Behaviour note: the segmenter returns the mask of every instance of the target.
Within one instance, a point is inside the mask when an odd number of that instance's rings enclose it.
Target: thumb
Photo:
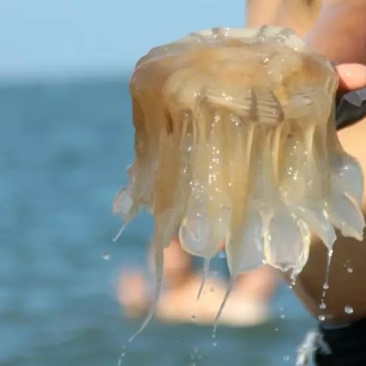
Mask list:
[[[336,70],[338,74],[339,78],[339,89],[344,91],[358,89],[366,86],[366,66],[361,64],[353,63],[347,63],[345,64],[340,64],[336,66]]]

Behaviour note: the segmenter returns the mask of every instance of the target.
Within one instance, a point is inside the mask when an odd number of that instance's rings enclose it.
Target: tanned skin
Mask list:
[[[290,27],[305,38],[310,48],[317,52],[325,55],[338,64],[338,71],[340,79],[340,88],[348,90],[366,86],[366,9],[366,0],[336,0],[330,1],[310,0],[247,0],[247,19],[246,26],[274,25]],[[324,245],[314,237],[311,247],[310,257],[303,271],[298,277],[293,290],[308,310],[316,317],[325,316],[328,323],[339,324],[351,322],[366,317],[366,239],[362,242],[342,237],[338,232],[338,239],[335,244],[329,277],[329,288],[326,292],[325,301],[326,309],[321,310],[319,306],[321,302],[326,271],[327,251]],[[339,132],[339,138],[345,150],[359,160],[366,179],[366,118],[357,123]],[[366,194],[363,196],[363,211],[366,215]],[[346,306],[352,307],[353,311],[350,315],[344,311]],[[260,11],[267,8],[265,12]]]

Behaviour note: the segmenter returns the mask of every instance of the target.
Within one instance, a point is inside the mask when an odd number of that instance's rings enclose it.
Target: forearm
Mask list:
[[[283,0],[246,0],[245,25],[248,27],[256,27],[264,24],[268,25],[272,25],[275,19],[276,19],[276,15],[281,4]]]
[[[330,58],[337,63],[361,63],[366,64],[366,0],[326,0],[323,5],[318,18],[310,32],[306,37],[309,45],[313,50],[323,54]]]

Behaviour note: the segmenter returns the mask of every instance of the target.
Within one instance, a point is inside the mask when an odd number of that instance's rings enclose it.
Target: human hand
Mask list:
[[[366,86],[366,66],[361,64],[353,63],[346,63],[335,66],[339,77],[339,89],[344,91],[357,89],[362,88]]]

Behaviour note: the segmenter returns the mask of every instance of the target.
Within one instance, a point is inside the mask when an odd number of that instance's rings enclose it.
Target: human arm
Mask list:
[[[304,35],[309,47],[316,52],[323,54],[338,64],[337,69],[340,80],[340,88],[348,90],[366,86],[366,20],[366,0],[343,0],[323,1],[317,15],[311,23],[308,14],[316,9],[304,11],[304,2],[311,5],[311,1],[297,0],[282,0],[275,17],[268,23],[256,18],[248,19],[248,25],[255,26],[266,24],[290,27],[298,33]],[[319,308],[324,291],[323,287],[326,275],[327,251],[324,245],[316,237],[312,241],[309,260],[299,276],[293,289],[305,306],[315,317],[319,316],[326,317],[327,322],[340,323],[352,321],[366,317],[366,269],[365,265],[366,251],[366,240],[362,243],[352,239],[344,238],[338,232],[338,239],[335,244],[329,275],[329,288],[326,292],[324,300],[326,304],[326,309]],[[339,132],[338,136],[344,149],[359,160],[363,171],[366,177],[366,151],[365,147],[366,131],[366,118],[360,122]],[[363,197],[363,212],[366,213],[366,195]],[[350,306],[353,310],[350,314],[344,311],[346,306]]]
[[[366,24],[365,20],[366,8],[366,0],[333,0],[331,1],[325,1],[321,9],[317,20],[305,38],[308,45],[314,51],[325,55],[338,65],[337,69],[340,77],[340,89],[354,89],[364,87],[366,83],[366,64]]]

